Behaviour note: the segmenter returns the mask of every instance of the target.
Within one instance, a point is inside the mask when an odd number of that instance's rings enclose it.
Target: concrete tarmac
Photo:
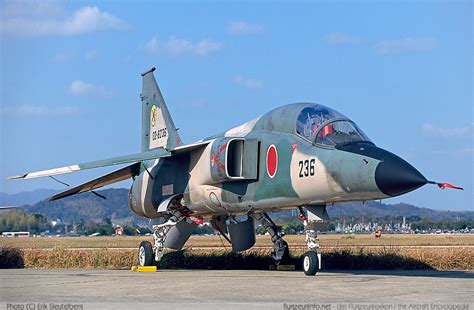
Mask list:
[[[474,272],[440,271],[341,271],[321,272],[315,277],[307,277],[300,271],[280,271],[234,270],[230,271],[214,270],[160,270],[156,273],[138,273],[126,270],[96,270],[72,269],[52,270],[30,269],[17,269],[13,270],[0,270],[0,309],[27,309],[31,310],[52,309],[155,309],[252,309],[256,308],[275,309],[356,310],[463,310],[474,309]]]

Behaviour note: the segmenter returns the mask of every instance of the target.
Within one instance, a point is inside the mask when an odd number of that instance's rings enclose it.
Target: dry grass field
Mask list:
[[[474,246],[474,235],[461,234],[439,235],[396,235],[384,234],[381,238],[377,239],[372,235],[320,235],[318,237],[321,247],[339,248],[354,247],[408,247],[431,246]],[[135,237],[122,236],[120,237],[52,237],[30,238],[0,238],[0,246],[11,246],[22,249],[34,248],[39,249],[64,248],[78,248],[85,249],[89,248],[100,249],[126,248],[131,249],[138,248],[141,241],[146,240],[152,241],[152,237],[147,236]],[[218,236],[192,236],[184,247],[211,248],[223,248],[221,240]],[[297,249],[307,247],[304,239],[304,235],[289,235],[284,238],[288,243],[291,248]],[[256,247],[271,247],[272,244],[269,236],[257,236],[257,240]],[[226,247],[229,247],[226,241],[222,239]]]
[[[324,269],[426,269],[449,270],[474,270],[474,249],[462,247],[440,249],[430,248],[415,248],[343,249],[326,249],[322,251],[323,256],[322,260]],[[88,268],[127,269],[131,266],[137,264],[137,250],[112,251],[107,249],[91,250],[80,250],[72,251],[58,248],[53,250],[39,249],[31,249],[23,250],[23,266],[27,268]],[[264,249],[251,250],[236,254],[223,250],[216,250],[200,249],[196,250],[175,251],[167,253],[159,264],[159,268],[218,269],[267,269],[272,263],[270,256],[270,250]],[[302,256],[304,250],[291,251],[291,256],[287,264],[295,264],[297,269],[301,269]]]
[[[324,269],[427,269],[450,270],[474,270],[474,235],[384,235],[379,239],[375,239],[373,235],[322,235],[318,237],[322,248]],[[16,255],[20,256],[21,266],[28,268],[93,268],[126,269],[135,264],[138,245],[143,240],[151,240],[151,237],[55,237],[51,238],[0,238],[0,258],[4,259],[6,253],[12,248],[20,249]],[[163,268],[236,269],[267,269],[272,262],[270,257],[271,245],[269,236],[258,236],[256,247],[242,253],[236,254],[231,253],[231,247],[223,241],[226,247],[224,248],[218,236],[194,236],[186,243],[184,251],[173,251],[166,254],[158,267]],[[304,236],[285,236],[290,246],[290,263],[300,268],[301,256],[306,250]]]

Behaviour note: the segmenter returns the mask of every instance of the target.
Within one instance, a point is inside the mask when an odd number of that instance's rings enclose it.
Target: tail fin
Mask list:
[[[163,147],[167,149],[172,149],[178,146],[182,145],[182,143],[178,133],[156,81],[153,72],[157,69],[153,68],[141,74],[142,76],[142,92],[140,96],[142,103],[142,151],[145,151],[159,147]]]

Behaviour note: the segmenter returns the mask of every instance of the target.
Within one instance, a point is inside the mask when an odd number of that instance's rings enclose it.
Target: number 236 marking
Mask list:
[[[313,159],[309,160],[299,161],[299,175],[300,179],[302,177],[314,176],[315,174],[315,159]]]

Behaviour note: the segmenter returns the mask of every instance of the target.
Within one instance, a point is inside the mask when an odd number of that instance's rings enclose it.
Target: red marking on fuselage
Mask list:
[[[292,150],[292,152],[293,154],[296,149],[298,145],[297,143],[293,143],[291,148]]]
[[[272,144],[273,145],[270,145],[267,151],[266,160],[267,169],[267,173],[270,178],[273,178],[276,174],[278,166],[278,155],[276,147]]]
[[[217,155],[211,155],[211,165],[217,164],[220,169],[225,170],[225,165],[218,160],[220,159],[218,159],[222,152],[226,149],[227,143],[225,143],[219,148],[216,154]]]
[[[189,216],[189,219],[195,223],[199,225],[202,225],[204,222],[204,220],[200,218],[192,216]]]

